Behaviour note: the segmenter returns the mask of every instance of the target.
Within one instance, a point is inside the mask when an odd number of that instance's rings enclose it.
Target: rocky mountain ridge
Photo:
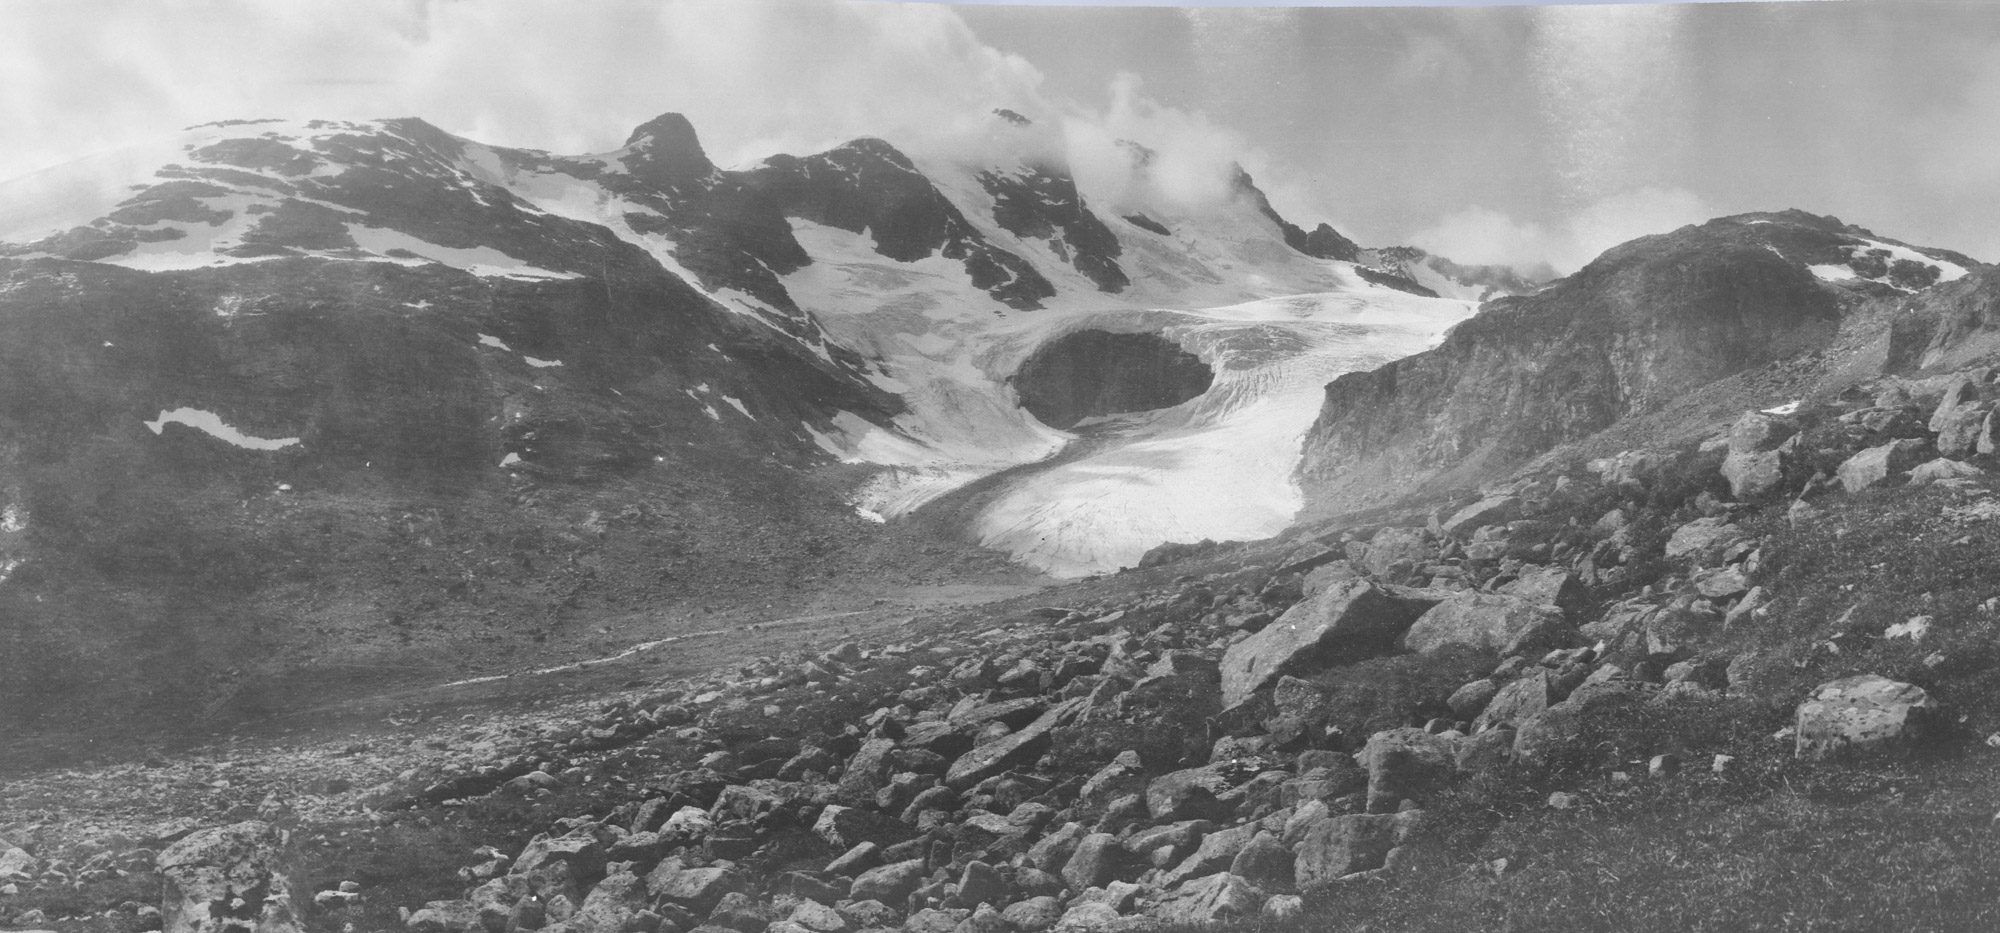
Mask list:
[[[1372,371],[1346,374],[1329,384],[1319,419],[1308,434],[1300,476],[1316,509],[1327,515],[1423,488],[1449,488],[1511,469],[1563,444],[1584,439],[1626,416],[1667,407],[1691,391],[1733,374],[1810,354],[1831,344],[1850,308],[1965,278],[1980,264],[1951,251],[1914,248],[1828,218],[1792,212],[1740,215],[1637,240],[1612,249],[1577,273],[1531,295],[1492,300],[1435,348]]]

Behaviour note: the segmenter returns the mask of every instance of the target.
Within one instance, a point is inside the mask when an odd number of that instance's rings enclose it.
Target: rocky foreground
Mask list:
[[[1815,561],[1878,530],[1867,516],[1921,516],[1926,530],[1901,546],[1976,549],[2000,510],[1986,467],[1999,445],[1993,373],[1980,369],[1924,380],[1897,380],[1742,418],[1705,442],[1586,461],[1551,460],[1478,496],[1276,547],[1221,548],[1184,559],[1208,570],[1154,594],[1038,609],[988,629],[774,658],[697,683],[651,686],[572,722],[471,733],[455,753],[370,787],[331,786],[223,814],[238,821],[123,840],[83,859],[0,844],[0,917],[38,890],[163,881],[165,901],[116,909],[121,927],[172,931],[366,929],[397,917],[413,933],[722,933],[836,933],[884,929],[968,933],[1108,930],[1239,919],[1331,916],[1358,886],[1465,860],[1467,797],[1531,789],[1539,808],[1576,808],[1598,787],[1772,774],[1936,753],[2000,726],[1978,698],[1996,614],[1989,573],[1886,603]],[[524,803],[548,829],[521,848],[459,853],[460,898],[384,905],[367,886],[333,876],[295,883],[290,867],[309,836],[329,847],[330,826],[378,827],[500,798]],[[1752,726],[1773,709],[1790,724],[1731,746],[1676,732],[1718,710]],[[13,926],[74,923],[39,911],[12,913]],[[565,812],[582,786],[597,794]],[[1505,876],[1505,858],[1476,869]]]

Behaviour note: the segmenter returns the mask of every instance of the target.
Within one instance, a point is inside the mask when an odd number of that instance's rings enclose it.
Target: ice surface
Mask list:
[[[255,450],[276,450],[300,444],[301,438],[266,439],[250,436],[223,422],[217,414],[203,410],[185,407],[170,411],[162,410],[157,420],[144,422],[154,434],[161,434],[166,424],[177,423],[194,428],[239,447]]]

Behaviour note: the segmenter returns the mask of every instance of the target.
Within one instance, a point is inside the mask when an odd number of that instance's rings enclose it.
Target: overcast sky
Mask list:
[[[595,0],[271,0],[5,0],[0,3],[0,178],[184,126],[224,118],[421,116],[450,131],[488,142],[569,152],[615,149],[632,126],[666,110],[688,113],[717,161],[737,165],[777,151],[810,151],[865,133],[934,152],[972,145],[992,107],[1012,107],[1059,131],[1082,176],[1113,139],[1130,137],[1169,153],[1192,173],[1241,160],[1297,222],[1329,221],[1367,245],[1415,242],[1468,262],[1549,260],[1568,270],[1616,241],[1729,212],[1794,207],[1834,214],[1894,237],[2000,258],[2000,3],[1922,0],[1533,7],[1319,9],[1069,8],[884,3],[873,0]]]

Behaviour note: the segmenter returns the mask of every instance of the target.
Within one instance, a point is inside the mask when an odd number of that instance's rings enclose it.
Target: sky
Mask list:
[[[1620,241],[1729,213],[1796,207],[1837,216],[1895,238],[2000,259],[2000,3],[1958,0],[1354,8],[1098,7],[809,0],[6,0],[0,3],[0,179],[199,123],[230,118],[420,116],[449,131],[485,142],[571,153],[614,150],[634,126],[667,110],[687,113],[716,161],[737,166],[776,152],[812,152],[860,135],[879,135],[920,153],[977,157],[995,106],[1033,116],[1073,165],[1087,196],[1116,189],[1121,138],[1152,146],[1192,199],[1211,196],[1231,163],[1246,165],[1287,217],[1308,227],[1324,220],[1368,246],[1412,243],[1464,262],[1549,263],[1566,272]]]

